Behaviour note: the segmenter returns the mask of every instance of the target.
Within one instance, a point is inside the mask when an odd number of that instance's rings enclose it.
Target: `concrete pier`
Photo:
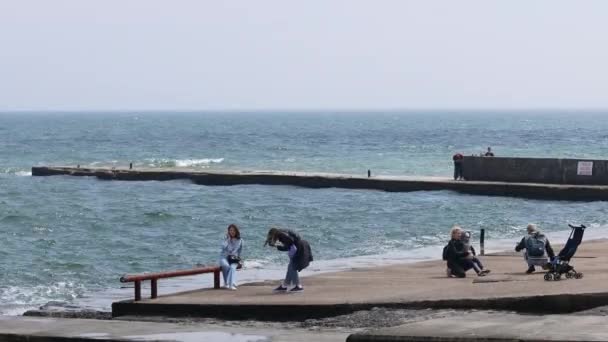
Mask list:
[[[468,271],[468,277],[460,279],[446,277],[445,262],[439,260],[381,267],[355,269],[348,271],[320,274],[303,278],[304,293],[292,294],[287,293],[273,294],[272,289],[278,285],[278,281],[242,284],[237,291],[205,289],[175,294],[164,294],[155,299],[146,299],[136,302],[129,300],[113,303],[112,312],[113,317],[129,315],[185,317],[190,316],[223,318],[232,320],[247,319],[278,321],[286,320],[299,321],[306,319],[340,315],[375,307],[398,308],[436,308],[511,310],[528,313],[564,313],[577,311],[608,304],[608,240],[583,244],[571,264],[585,276],[581,279],[566,279],[558,281],[545,281],[541,270],[534,274],[524,274],[527,267],[522,256],[513,252],[481,257],[484,263],[492,272],[487,277],[477,277],[473,271]]]
[[[423,341],[462,342],[466,341],[475,342],[499,341],[520,342],[538,342],[545,341],[549,342],[592,341],[608,341],[608,333],[605,316],[586,316],[554,315],[538,316],[496,313],[473,313],[462,317],[455,317],[436,319],[366,332],[353,334],[348,337],[347,342],[392,342],[405,341],[412,342]]]
[[[96,177],[105,180],[140,181],[162,181],[182,179],[187,179],[197,184],[212,186],[222,186],[248,184],[273,185],[286,185],[313,188],[329,188],[368,189],[395,192],[428,191],[447,190],[470,194],[500,196],[509,196],[557,200],[608,200],[608,185],[574,185],[531,183],[492,182],[482,181],[454,181],[449,178],[433,177],[385,176],[368,177],[366,174],[354,175],[323,173],[288,172],[268,171],[203,171],[183,169],[127,169],[58,167],[41,167],[32,167],[32,176],[50,176],[59,175]]]
[[[262,325],[258,326],[250,324],[243,327],[218,324],[209,324],[187,321],[172,323],[166,323],[161,320],[153,322],[79,319],[0,316],[0,341],[5,342],[139,342],[145,341],[166,342],[192,342],[196,341],[223,342],[308,342],[312,341],[327,342],[344,342],[349,334],[345,332],[319,332],[298,328],[279,328]]]

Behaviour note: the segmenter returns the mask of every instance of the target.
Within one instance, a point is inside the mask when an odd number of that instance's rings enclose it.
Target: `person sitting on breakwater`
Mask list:
[[[464,158],[463,154],[459,153],[457,153],[453,155],[454,169],[454,180],[464,180],[462,167]]]
[[[474,267],[470,256],[470,252],[466,250],[464,245],[461,240],[462,230],[459,226],[456,225],[452,227],[450,234],[451,239],[443,250],[443,260],[447,261],[447,268],[446,273],[448,277],[454,276],[460,278],[466,277],[466,271]]]
[[[237,269],[241,264],[241,256],[243,244],[243,241],[240,236],[240,232],[238,228],[235,224],[230,224],[227,229],[227,233],[224,240],[221,245],[221,249],[219,261],[220,267],[223,275],[224,283],[224,288],[236,291],[237,287],[236,277]]]
[[[470,259],[474,270],[478,276],[485,276],[492,271],[488,269],[485,269],[480,259],[476,256],[476,252],[474,248],[470,242],[471,237],[471,233],[469,231],[461,230],[461,240],[465,250],[470,252]]]
[[[487,151],[484,156],[487,157],[494,157],[494,153],[491,151],[491,147],[489,147],[488,146]]]
[[[268,233],[264,246],[269,245],[274,247],[277,240],[282,244],[275,246],[279,251],[287,251],[290,260],[287,269],[286,277],[280,285],[272,291],[277,292],[286,292],[290,284],[295,285],[289,292],[295,293],[303,291],[303,286],[301,285],[298,273],[307,267],[313,259],[309,243],[301,238],[300,235],[290,230],[284,230],[275,228],[271,228]]]
[[[515,248],[516,253],[526,248],[526,251],[524,257],[528,265],[527,274],[535,272],[535,266],[539,266],[546,268],[548,263],[547,256],[552,260],[554,259],[555,255],[553,250],[547,237],[543,234],[540,231],[534,224],[528,224],[527,229],[528,235],[522,238]]]

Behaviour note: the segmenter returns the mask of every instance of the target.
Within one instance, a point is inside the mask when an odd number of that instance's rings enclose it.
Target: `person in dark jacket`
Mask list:
[[[526,251],[524,257],[528,265],[527,274],[535,272],[535,266],[546,267],[548,262],[547,257],[553,260],[555,256],[554,252],[547,237],[533,224],[529,224],[527,227],[527,231],[528,235],[522,238],[520,242],[516,246],[514,250],[518,252],[526,248]]]
[[[487,151],[484,155],[486,157],[493,157],[495,156],[491,149],[491,147],[489,147],[488,146]]]
[[[463,173],[463,165],[464,157],[461,153],[457,153],[453,155],[454,169],[454,180],[464,180]]]
[[[274,228],[271,228],[268,233],[265,245],[275,246],[277,240],[282,244],[276,246],[279,251],[287,251],[290,259],[287,270],[286,276],[281,285],[274,289],[275,292],[286,292],[290,284],[295,285],[289,292],[303,292],[303,286],[301,285],[298,273],[299,272],[308,267],[313,258],[310,246],[308,242],[300,237],[300,235],[293,231]]]
[[[466,247],[461,240],[463,230],[458,226],[454,226],[451,231],[451,239],[444,248],[443,255],[443,259],[447,261],[447,268],[446,272],[449,277],[456,276],[454,277],[462,278],[466,277],[466,271],[474,267],[473,266],[470,252]]]

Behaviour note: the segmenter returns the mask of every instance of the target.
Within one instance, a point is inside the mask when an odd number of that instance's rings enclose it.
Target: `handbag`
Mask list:
[[[241,262],[241,258],[237,256],[232,255],[228,255],[230,256],[227,256],[227,260],[229,264],[233,264],[235,263],[240,264]]]

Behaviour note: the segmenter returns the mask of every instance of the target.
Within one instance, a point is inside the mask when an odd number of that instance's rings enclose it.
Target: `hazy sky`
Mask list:
[[[208,109],[243,110],[266,109],[347,109],[540,108],[608,108],[608,1],[488,1],[405,1],[308,0],[304,1],[206,1],[100,0],[48,1],[0,0],[0,110],[51,110]]]

